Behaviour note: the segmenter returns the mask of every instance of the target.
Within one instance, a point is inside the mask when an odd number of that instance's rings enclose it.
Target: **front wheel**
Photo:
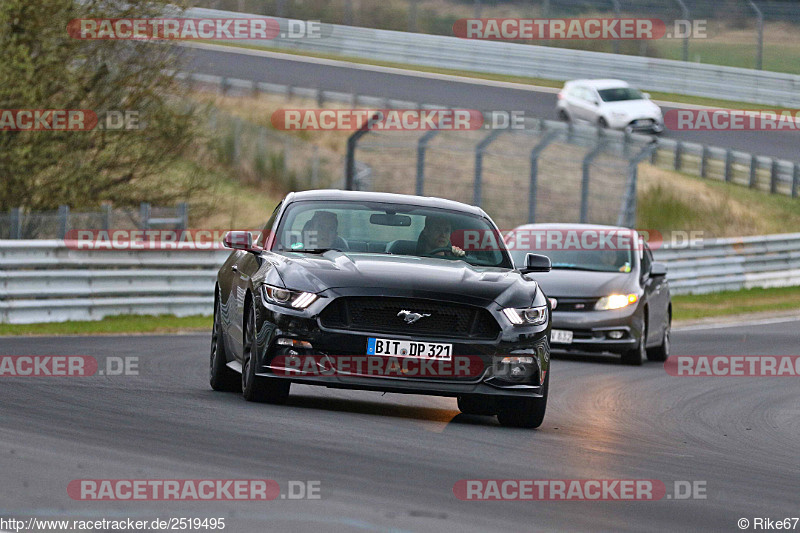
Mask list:
[[[484,415],[491,416],[497,414],[497,410],[494,399],[490,396],[476,395],[462,395],[457,397],[458,408],[463,414],[472,415]]]
[[[239,377],[235,371],[227,367],[227,358],[222,335],[219,298],[216,298],[214,307],[211,344],[209,380],[212,389],[216,391],[237,392],[241,391],[241,383]]]
[[[256,375],[257,364],[257,341],[255,307],[251,303],[245,321],[243,358],[241,384],[243,397],[248,401],[281,404],[285,403],[289,395],[291,382],[282,380],[266,378]]]
[[[543,395],[539,398],[509,398],[501,400],[497,416],[498,420],[502,426],[511,427],[527,428],[531,429],[540,427],[543,422],[546,410],[549,387],[550,372],[546,376],[543,388]]]
[[[635,366],[641,366],[647,357],[646,341],[647,337],[647,323],[645,322],[642,333],[636,348],[627,351],[621,354],[621,363],[626,365]]]
[[[670,342],[671,320],[669,317],[667,323],[665,326],[662,336],[662,341],[660,345],[654,348],[647,350],[647,358],[651,361],[661,362],[666,361],[670,353]]]

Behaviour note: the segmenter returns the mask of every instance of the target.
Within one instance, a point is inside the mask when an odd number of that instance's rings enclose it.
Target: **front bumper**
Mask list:
[[[263,378],[288,380],[294,383],[338,388],[453,397],[461,395],[476,394],[499,397],[540,397],[544,394],[542,384],[549,368],[550,352],[548,340],[549,329],[543,327],[504,331],[495,340],[480,340],[433,337],[415,337],[323,328],[316,318],[306,318],[268,304],[264,311],[258,338],[259,358],[256,375]],[[286,358],[296,356],[310,360],[343,357],[365,357],[369,337],[452,344],[452,356],[478,362],[479,366],[467,376],[406,377],[338,372],[332,374],[287,372]],[[532,357],[532,363],[524,363],[525,373],[511,377],[507,365],[498,364],[501,358],[508,357]],[[311,348],[290,347],[278,344],[278,339],[290,339],[309,343]]]
[[[567,330],[573,332],[573,342],[569,344],[551,343],[551,350],[556,351],[573,351],[621,353],[637,347],[643,326],[642,314],[637,306],[632,306],[616,310],[563,312],[557,310],[552,313],[552,329],[557,330]],[[610,336],[610,332],[622,332],[622,338],[615,339]]]

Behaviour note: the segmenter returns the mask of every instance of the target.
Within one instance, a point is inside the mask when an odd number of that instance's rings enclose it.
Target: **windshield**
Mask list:
[[[535,253],[548,256],[551,260],[553,269],[594,271],[603,272],[631,272],[632,264],[632,255],[630,250],[539,250],[533,249],[531,250],[513,250],[511,254],[516,265],[524,265],[526,253]]]
[[[310,253],[321,253],[333,249],[338,251],[439,258],[449,260],[462,260],[472,265],[514,268],[504,245],[464,251],[463,232],[474,232],[482,235],[497,233],[490,221],[482,217],[461,212],[404,204],[346,201],[306,201],[292,203],[283,214],[271,250],[279,252]]]
[[[599,90],[597,90],[602,100],[606,102],[613,102],[631,100],[639,100],[644,99],[644,95],[637,89],[624,87],[614,88]]]

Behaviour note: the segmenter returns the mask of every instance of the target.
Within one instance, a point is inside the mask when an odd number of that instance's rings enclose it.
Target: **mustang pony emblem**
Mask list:
[[[398,317],[402,317],[407,324],[413,324],[422,318],[431,316],[430,314],[426,314],[414,313],[407,310],[401,310],[397,315]]]

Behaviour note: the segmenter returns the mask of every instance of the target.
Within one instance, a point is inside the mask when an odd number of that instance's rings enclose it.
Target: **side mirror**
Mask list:
[[[652,262],[650,273],[651,277],[663,277],[667,275],[667,268],[665,264],[660,262]]]
[[[253,251],[253,240],[251,232],[247,231],[228,231],[223,239],[223,243],[225,247],[238,250]]]
[[[520,269],[521,274],[526,274],[536,272],[549,272],[551,269],[551,261],[549,257],[543,255],[528,253],[526,256],[525,267]]]
[[[650,93],[644,92],[646,93],[643,93],[644,98],[649,100],[650,98],[651,100],[651,96]]]

